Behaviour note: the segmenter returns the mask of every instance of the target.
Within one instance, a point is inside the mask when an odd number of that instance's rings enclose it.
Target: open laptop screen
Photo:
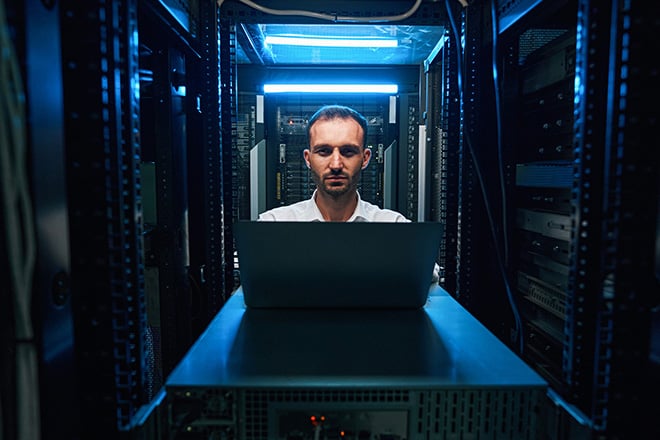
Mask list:
[[[443,232],[443,224],[434,222],[389,223],[357,222],[272,222],[242,221],[234,224],[234,229],[241,283],[246,305],[255,308],[419,308],[425,304]]]

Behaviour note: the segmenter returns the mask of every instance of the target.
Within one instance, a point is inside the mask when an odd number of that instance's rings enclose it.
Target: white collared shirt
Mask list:
[[[257,220],[276,221],[325,221],[315,201],[317,189],[315,190],[311,198],[291,205],[274,208],[260,214]],[[361,199],[359,193],[356,194],[358,199],[356,209],[347,221],[350,222],[409,222],[411,221],[398,212],[388,209],[382,209],[375,205]]]

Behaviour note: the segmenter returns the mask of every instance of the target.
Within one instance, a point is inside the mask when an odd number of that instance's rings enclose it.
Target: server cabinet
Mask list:
[[[140,162],[143,177],[145,265],[148,333],[154,346],[149,362],[153,362],[158,386],[178,362],[222,305],[232,288],[231,253],[226,257],[226,233],[224,211],[233,209],[224,189],[232,185],[226,168],[231,162],[224,158],[224,142],[232,137],[222,133],[233,124],[231,119],[221,125],[220,101],[223,96],[223,78],[230,82],[230,72],[224,72],[219,62],[221,48],[230,46],[231,42],[220,39],[220,25],[216,5],[203,5],[192,2],[146,2],[141,4],[139,13],[140,60],[141,139],[143,147]]]
[[[657,363],[651,354],[651,311],[657,300],[654,247],[657,242],[657,198],[658,148],[647,148],[648,142],[657,144],[657,111],[647,112],[653,98],[641,91],[657,78],[657,61],[648,56],[655,44],[647,34],[658,26],[652,7],[641,2],[497,2],[466,10],[462,22],[465,27],[465,66],[472,66],[480,79],[466,82],[463,94],[491,105],[475,108],[464,98],[466,141],[473,143],[477,159],[487,157],[487,135],[498,140],[499,174],[480,170],[486,187],[501,187],[502,191],[482,191],[486,200],[502,200],[490,226],[478,226],[477,218],[466,216],[461,228],[473,240],[488,229],[494,230],[495,255],[504,263],[506,276],[497,294],[502,299],[508,292],[512,311],[501,316],[503,326],[493,318],[483,320],[496,332],[510,328],[515,340],[501,334],[552,386],[551,398],[558,411],[550,416],[548,435],[559,438],[654,438],[659,426],[649,415],[658,408],[649,396],[657,390]],[[464,198],[479,194],[464,179],[461,185]],[[463,272],[458,293],[462,292],[475,277]],[[484,264],[473,257],[472,269],[483,275]],[[471,290],[471,304],[482,299]],[[476,136],[472,129],[476,121],[480,131]],[[482,243],[478,248],[487,251],[489,246]]]
[[[576,163],[581,179],[572,194],[579,204],[574,208],[578,219],[572,245],[575,253],[570,276],[572,298],[567,311],[568,327],[571,337],[564,349],[564,374],[578,406],[589,412],[596,433],[611,436],[657,436],[660,428],[652,415],[657,413],[658,405],[655,398],[658,388],[654,375],[658,361],[650,356],[650,307],[657,304],[658,294],[654,268],[654,245],[657,240],[656,222],[658,190],[658,149],[647,145],[657,145],[658,109],[647,111],[656,99],[646,91],[658,79],[658,60],[648,54],[657,52],[658,43],[650,36],[658,30],[657,7],[645,2],[613,2],[606,6],[579,0],[576,51]],[[594,365],[583,361],[583,341],[592,337]],[[584,324],[591,322],[583,315],[593,307],[594,334],[583,335]],[[600,192],[593,189],[598,178],[602,179]]]
[[[400,113],[398,129],[398,136],[397,173],[398,177],[397,184],[397,210],[412,220],[418,220],[420,211],[425,207],[420,206],[419,194],[420,188],[419,184],[420,160],[421,149],[426,149],[426,136],[425,127],[422,120],[418,94],[403,94],[400,98]]]
[[[144,283],[142,265],[140,174],[138,164],[140,155],[139,122],[140,103],[137,88],[130,85],[138,83],[137,10],[137,2],[100,3],[63,2],[59,4],[62,57],[63,113],[71,262],[71,301],[73,313],[73,347],[75,355],[76,395],[80,404],[80,426],[68,426],[63,417],[43,433],[59,439],[61,429],[77,431],[80,436],[111,436],[128,430],[133,417],[142,403],[146,402],[146,360]],[[57,405],[57,398],[43,402],[45,411],[51,405]]]
[[[216,4],[193,2],[28,2],[13,3],[10,12],[11,36],[25,88],[27,145],[34,217],[24,216],[24,229],[37,247],[32,295],[36,335],[15,334],[39,347],[39,401],[17,389],[8,398],[34,407],[40,403],[41,427],[33,423],[31,433],[41,429],[42,438],[112,438],[149,433],[135,428],[143,423],[148,402],[158,402],[163,379],[221,306],[225,298],[226,268],[223,209],[227,200],[223,185],[224,173],[220,124],[219,27]],[[18,414],[4,395],[10,361],[3,356],[3,416],[9,425]],[[2,325],[2,336],[14,342],[11,329]]]
[[[429,175],[426,201],[428,208],[426,220],[442,222],[445,226],[444,239],[439,250],[438,263],[440,270],[440,283],[448,291],[456,295],[459,290],[458,279],[459,263],[458,265],[459,207],[460,196],[459,176],[460,164],[462,159],[461,146],[462,115],[458,87],[456,45],[448,28],[443,37],[437,43],[435,48],[423,63],[423,90],[422,109],[425,116],[423,121],[426,127],[427,150],[429,155],[427,162],[427,171]]]
[[[571,238],[571,192],[574,176],[573,169],[574,149],[573,144],[574,122],[575,45],[576,9],[569,9],[563,17],[557,17],[551,25],[531,27],[520,34],[515,49],[507,53],[507,64],[502,70],[502,75],[509,80],[503,82],[502,91],[503,111],[510,116],[503,120],[503,143],[512,146],[511,185],[512,204],[511,235],[513,253],[511,271],[512,281],[524,320],[525,348],[526,357],[545,371],[548,378],[557,388],[562,386],[561,360],[569,277]]]
[[[144,224],[146,294],[148,333],[154,345],[153,361],[159,384],[192,341],[192,291],[189,276],[190,267],[188,165],[189,147],[185,133],[189,123],[186,106],[188,90],[187,58],[196,56],[162,30],[166,22],[158,20],[147,8],[140,16],[140,59],[141,140],[143,146],[140,161],[142,176]]]
[[[232,158],[232,162],[234,189],[234,212],[232,216],[233,221],[253,219],[257,213],[252,210],[251,188],[255,185],[251,184],[251,166],[257,166],[251,157],[252,151],[263,138],[263,119],[262,115],[257,119],[258,104],[259,111],[263,112],[263,96],[253,92],[238,92],[238,109],[236,143]],[[260,206],[265,206],[265,190],[258,191],[255,187],[255,192],[262,193],[263,199]]]
[[[32,344],[38,346],[39,382],[16,388],[15,402],[3,400],[3,434],[47,438],[68,438],[114,436],[126,429],[144,400],[144,308],[142,288],[138,173],[135,158],[139,151],[136,120],[139,106],[135,90],[124,86],[136,78],[136,42],[129,37],[135,34],[135,3],[116,3],[114,9],[102,4],[78,5],[43,2],[19,2],[10,8],[17,61],[21,73],[10,82],[26,105],[24,115],[13,106],[11,119],[25,117],[25,144],[17,157],[32,158],[15,171],[32,175],[30,185],[31,201],[24,200],[31,211],[23,211],[22,226],[27,251],[34,251],[34,273],[28,272],[24,282],[33,277],[32,290],[20,291],[19,301],[28,308],[11,317],[22,326],[16,334],[21,340],[16,352],[18,361]],[[21,363],[16,382],[24,383],[36,366]],[[31,312],[34,319],[34,335],[24,334]],[[39,419],[25,418],[29,406]],[[5,403],[16,411],[5,413]],[[75,34],[64,30],[73,28],[79,32]]]
[[[459,103],[447,120],[459,134],[448,138],[448,147],[456,156],[455,162],[458,184],[456,189],[458,222],[457,231],[457,286],[453,295],[496,335],[518,350],[520,343],[521,327],[517,305],[513,299],[508,271],[509,249],[509,216],[506,188],[509,177],[507,162],[508,151],[502,145],[498,124],[499,116],[507,114],[500,111],[493,75],[492,33],[494,28],[488,3],[475,3],[465,8],[447,1],[450,44],[457,49],[453,55],[455,66],[449,79],[456,85],[453,92],[449,86],[448,91]]]

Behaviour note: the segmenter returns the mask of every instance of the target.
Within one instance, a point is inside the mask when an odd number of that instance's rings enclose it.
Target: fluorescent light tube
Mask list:
[[[394,84],[264,84],[264,93],[290,93],[294,92],[301,93],[373,93],[394,94],[398,93],[398,85]]]
[[[314,47],[358,47],[381,48],[388,47],[393,48],[398,46],[398,40],[394,39],[370,39],[364,38],[360,39],[336,38],[325,38],[282,36],[266,36],[264,42],[269,45],[313,46]]]

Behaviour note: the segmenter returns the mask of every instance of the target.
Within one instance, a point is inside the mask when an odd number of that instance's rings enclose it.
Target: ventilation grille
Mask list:
[[[502,389],[484,390],[406,390],[394,389],[372,390],[334,390],[312,389],[288,390],[205,390],[189,389],[168,391],[170,439],[182,433],[212,438],[252,440],[272,439],[278,422],[278,414],[323,411],[336,414],[361,412],[373,414],[398,413],[407,418],[408,440],[488,439],[497,440],[534,440],[540,437],[542,425],[539,420],[545,390],[523,388],[511,390]]]
[[[529,29],[520,36],[519,41],[519,65],[523,65],[530,54],[539,49],[545,46],[549,43],[568,31],[565,29]]]
[[[506,390],[441,390],[420,393],[415,416],[417,420],[415,428],[416,438],[432,440],[449,439],[511,439],[520,440],[537,438],[539,431],[537,420],[542,396],[540,392],[527,390],[516,391]]]
[[[356,407],[362,404],[371,404],[376,403],[386,406],[390,404],[398,406],[407,405],[410,400],[410,392],[402,390],[260,390],[256,391],[246,391],[244,395],[244,402],[245,440],[255,440],[268,438],[269,429],[268,408],[270,404],[308,404],[340,407],[344,405]]]

